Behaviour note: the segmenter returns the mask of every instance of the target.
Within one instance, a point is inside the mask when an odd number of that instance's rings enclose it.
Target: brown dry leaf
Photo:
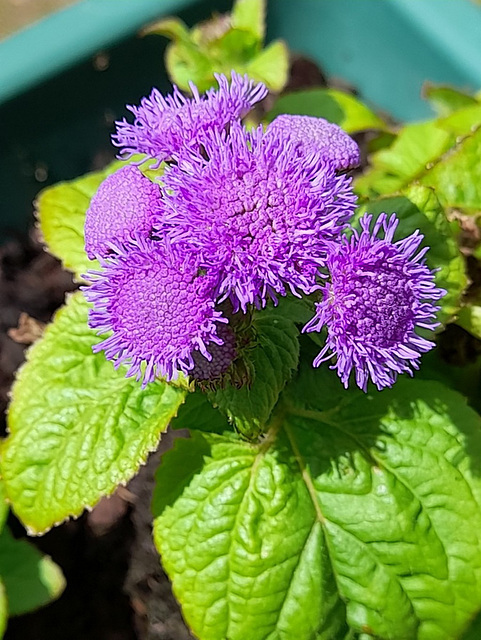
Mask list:
[[[31,317],[26,313],[22,312],[20,315],[17,328],[12,328],[8,330],[8,336],[15,342],[28,345],[33,343],[41,337],[44,331],[46,325],[43,323]]]

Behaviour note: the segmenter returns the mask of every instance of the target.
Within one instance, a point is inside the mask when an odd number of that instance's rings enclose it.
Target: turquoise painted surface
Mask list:
[[[269,34],[273,37],[288,37],[290,48],[304,53],[319,61],[327,72],[345,79],[358,89],[364,99],[401,119],[414,120],[430,115],[429,107],[421,100],[421,88],[424,80],[452,84],[470,89],[479,89],[481,85],[481,8],[468,0],[271,0],[269,7]]]
[[[174,14],[190,4],[194,4],[194,0],[82,0],[81,2],[53,14],[30,27],[0,42],[0,103],[14,96],[65,69],[82,59],[94,54],[101,49],[105,49],[134,33],[148,22],[165,15]]]
[[[284,37],[292,48],[312,57],[331,74],[338,75],[352,83],[368,101],[403,119],[418,119],[428,114],[428,107],[421,101],[421,85],[426,80],[447,83],[473,89],[481,88],[481,8],[468,0],[269,0],[269,37]],[[77,4],[57,13],[0,43],[0,103],[37,84],[102,49],[106,49],[133,33],[150,20],[160,16],[175,13],[187,6],[195,4],[195,0],[83,0]],[[214,0],[204,0],[205,10],[214,10],[227,4]]]

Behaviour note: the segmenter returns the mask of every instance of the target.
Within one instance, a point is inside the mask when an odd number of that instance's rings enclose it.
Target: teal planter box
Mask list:
[[[228,0],[82,0],[77,4],[57,13],[0,43],[0,115],[2,123],[2,150],[0,156],[2,199],[0,214],[0,237],[5,237],[17,230],[24,231],[31,220],[32,200],[43,186],[79,175],[99,165],[111,150],[109,140],[113,120],[123,116],[125,103],[135,102],[155,85],[165,90],[169,86],[163,65],[164,39],[157,37],[141,39],[134,36],[141,26],[161,16],[177,13],[190,24],[209,16],[212,11],[226,11],[232,3]],[[401,119],[413,120],[427,116],[430,110],[420,97],[423,81],[453,84],[471,90],[481,88],[481,8],[468,0],[270,0],[268,10],[268,38],[285,38],[291,49],[313,58],[330,74],[343,78],[357,88],[365,101]],[[104,72],[94,69],[90,58],[100,50],[108,52],[108,67]]]

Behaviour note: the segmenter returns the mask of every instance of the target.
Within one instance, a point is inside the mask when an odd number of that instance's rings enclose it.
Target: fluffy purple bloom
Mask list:
[[[352,191],[350,178],[336,173],[335,166],[320,153],[313,153],[300,161],[294,142],[271,135],[266,138],[261,127],[249,133],[240,123],[233,123],[229,132],[210,131],[203,141],[203,154],[190,154],[165,173],[163,179],[165,189],[164,210],[159,226],[168,236],[172,243],[196,254],[202,267],[219,272],[218,294],[223,299],[229,297],[236,311],[240,306],[244,311],[249,303],[262,307],[268,298],[276,299],[276,294],[285,295],[288,291],[309,293],[316,289],[319,267],[325,264],[327,242],[339,235],[354,211],[356,198]]]
[[[336,166],[337,170],[345,170],[358,166],[360,161],[360,151],[356,142],[344,131],[340,127],[321,118],[298,115],[285,115],[277,116],[268,127],[266,132],[267,136],[273,135],[278,138],[283,137],[291,140],[296,143],[301,151],[305,154],[313,152],[318,152],[331,160]]]
[[[266,87],[261,83],[256,83],[246,75],[242,76],[233,71],[231,75],[231,82],[223,75],[215,74],[219,89],[209,89],[204,95],[200,95],[194,84],[190,84],[192,98],[185,97],[175,85],[172,95],[164,96],[155,88],[149,97],[143,98],[139,106],[130,105],[126,107],[134,114],[134,122],[130,123],[124,120],[116,122],[117,131],[112,139],[114,145],[121,148],[121,158],[128,158],[135,154],[143,154],[161,161],[177,157],[185,147],[196,145],[205,132],[212,129],[222,130],[231,122],[241,118],[249,112],[253,105],[263,99],[267,93]]]
[[[160,190],[158,185],[154,184],[140,172],[136,166],[126,166],[106,178],[102,183],[92,199],[86,214],[85,229],[85,248],[90,259],[100,256],[105,256],[111,251],[110,243],[125,243],[134,235],[147,237],[152,229],[153,218],[158,218],[160,207]]]
[[[417,231],[407,238],[394,242],[393,237],[399,221],[394,214],[388,219],[386,214],[381,214],[370,232],[372,215],[364,215],[361,221],[361,233],[354,230],[352,236],[334,246],[327,262],[331,280],[323,285],[323,300],[317,305],[316,316],[305,326],[304,331],[320,331],[323,327],[327,328],[327,343],[314,361],[314,367],[336,356],[334,367],[347,389],[350,375],[354,369],[357,385],[365,392],[370,378],[379,390],[394,383],[398,374],[418,369],[421,354],[430,350],[435,344],[416,333],[418,329],[432,329],[437,326],[436,313],[439,308],[435,303],[446,293],[435,285],[433,272],[424,264],[424,257],[428,248],[419,249],[423,236]],[[382,229],[384,238],[378,237]]]
[[[85,277],[91,284],[85,288],[86,297],[93,305],[89,318],[89,325],[100,335],[111,332],[110,336],[94,347],[95,353],[104,350],[107,358],[113,360],[117,367],[124,363],[130,366],[125,376],[134,376],[138,379],[143,378],[144,385],[159,376],[174,380],[179,371],[187,374],[194,366],[194,355],[196,350],[208,360],[212,357],[209,353],[209,345],[223,343],[218,334],[219,324],[228,322],[216,308],[213,294],[216,281],[199,270],[195,259],[187,257],[181,259],[168,250],[158,241],[137,237],[129,245],[119,246],[114,254],[101,261],[103,271],[90,271]]]

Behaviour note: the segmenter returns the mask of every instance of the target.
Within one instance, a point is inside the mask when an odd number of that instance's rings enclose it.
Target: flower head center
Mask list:
[[[355,269],[343,270],[337,273],[330,290],[330,297],[334,315],[337,321],[338,331],[350,336],[354,342],[373,344],[382,349],[391,347],[403,341],[407,333],[411,332],[415,323],[415,297],[410,280],[401,261],[393,259],[386,262],[387,256],[381,256],[375,260],[359,261]],[[336,311],[338,300],[341,313]]]

